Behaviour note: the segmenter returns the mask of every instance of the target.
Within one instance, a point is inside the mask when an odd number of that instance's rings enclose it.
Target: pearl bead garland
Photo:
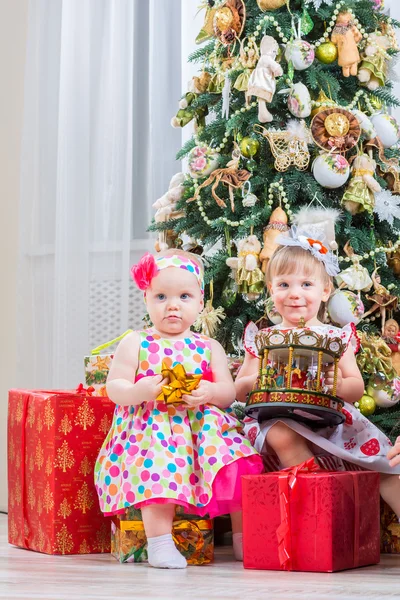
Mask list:
[[[253,219],[251,218],[242,219],[238,221],[233,221],[227,218],[222,216],[217,218],[213,220],[208,218],[202,202],[200,196],[196,200],[197,206],[198,204],[200,214],[206,224],[210,226],[214,224],[223,223],[232,227],[246,226],[250,227],[253,223]],[[197,182],[192,179],[192,181],[195,191],[199,185]]]
[[[400,246],[400,237],[394,244],[393,246],[389,246],[387,247],[381,246],[367,253],[364,253],[360,259],[360,263],[361,261],[370,259],[376,256],[380,253],[391,253],[396,251]],[[347,263],[351,261],[350,257],[343,257],[339,256],[338,258],[339,262],[345,262]]]
[[[283,180],[281,178],[280,181],[271,183],[268,189],[268,201],[267,203],[269,207],[273,207],[274,197],[274,192],[278,193],[280,201],[282,201],[289,218],[291,218],[293,214],[290,205],[289,200],[282,184]]]
[[[371,103],[369,98],[369,94],[364,90],[358,90],[355,95],[352,101],[347,105],[341,105],[340,107],[348,110],[352,110],[358,103],[362,96],[364,97],[364,101],[366,105],[368,110],[372,113],[376,112],[376,110]],[[332,101],[318,102],[320,101],[311,101],[312,106],[317,107],[332,106],[332,107],[337,105]]]

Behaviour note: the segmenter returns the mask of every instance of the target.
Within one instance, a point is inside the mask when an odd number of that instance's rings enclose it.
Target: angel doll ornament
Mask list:
[[[352,265],[346,269],[342,270],[336,279],[339,289],[346,288],[352,291],[363,292],[367,292],[371,289],[373,282],[367,269],[360,264],[361,256],[356,254],[348,241],[343,248],[346,255],[350,258]]]
[[[271,122],[273,117],[267,108],[266,104],[272,101],[276,88],[275,78],[280,76],[284,73],[281,67],[275,60],[279,49],[278,42],[272,37],[267,35],[262,38],[260,46],[260,58],[255,68],[250,77],[249,82],[248,89],[246,93],[246,102],[250,102],[251,96],[256,96],[258,100],[258,118],[261,123]]]

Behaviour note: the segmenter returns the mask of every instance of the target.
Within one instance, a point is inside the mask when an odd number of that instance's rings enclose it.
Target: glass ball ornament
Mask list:
[[[255,138],[248,136],[244,136],[240,142],[240,150],[242,155],[247,158],[251,158],[256,155],[259,149],[260,145],[259,141]]]
[[[288,62],[292,62],[293,68],[300,71],[308,68],[313,63],[315,55],[314,49],[309,42],[308,42],[299,38],[289,42],[286,47],[285,53],[285,57]]]
[[[188,153],[188,168],[191,176],[196,179],[206,177],[218,167],[220,156],[217,152],[207,146],[196,146]]]
[[[350,166],[345,157],[339,154],[334,154],[322,153],[314,161],[312,167],[312,172],[317,182],[322,186],[329,189],[335,189],[345,184],[349,177],[350,173]]]
[[[348,290],[339,290],[333,294],[329,300],[327,306],[327,312],[332,323],[340,327],[344,327],[346,324],[351,323],[358,324],[364,312],[364,307],[360,297]]]
[[[362,415],[367,417],[375,413],[376,408],[376,404],[374,398],[366,394],[364,394],[358,403],[358,407]]]
[[[399,125],[394,117],[385,113],[373,115],[370,119],[378,137],[381,141],[384,147],[385,148],[389,148],[395,145],[399,141],[400,135],[400,130]]]
[[[316,57],[321,63],[326,64],[331,64],[337,59],[338,55],[338,51],[336,45],[329,41],[320,44],[317,48],[315,53]]]

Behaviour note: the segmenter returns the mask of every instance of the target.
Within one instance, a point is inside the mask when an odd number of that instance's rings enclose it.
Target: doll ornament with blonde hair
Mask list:
[[[107,394],[116,405],[112,426],[100,451],[95,467],[95,479],[101,511],[108,515],[118,514],[130,506],[141,509],[145,531],[148,541],[148,558],[151,566],[159,568],[186,568],[186,561],[176,548],[171,533],[176,504],[182,506],[190,513],[215,515],[231,513],[234,536],[234,554],[241,560],[241,492],[240,479],[243,474],[261,473],[262,460],[241,433],[238,420],[225,411],[235,399],[235,390],[224,351],[218,342],[206,336],[190,331],[204,305],[203,264],[198,256],[173,248],[156,255],[146,254],[131,270],[135,283],[144,293],[147,308],[153,327],[132,332],[121,341],[115,353],[107,381]]]
[[[343,403],[342,414],[345,418],[342,424],[321,428],[315,420],[304,417],[299,421],[292,417],[263,418],[259,421],[250,417],[245,418],[245,432],[255,447],[263,456],[265,463],[270,470],[295,466],[313,457],[324,467],[334,466],[339,470],[353,469],[354,465],[381,473],[381,495],[400,517],[400,460],[390,448],[390,444],[386,436],[358,411],[353,405],[364,394],[364,383],[355,358],[359,343],[357,333],[353,324],[340,328],[322,323],[317,316],[322,303],[328,301],[332,288],[332,278],[339,274],[338,260],[330,248],[323,230],[317,231],[310,217],[308,226],[292,228],[290,236],[280,238],[281,246],[277,249],[268,264],[266,283],[276,308],[282,318],[282,323],[258,332],[269,339],[276,333],[276,338],[287,336],[297,337],[309,333],[309,339],[323,339],[329,344],[330,339],[341,349],[336,370],[330,363],[317,374],[317,384],[322,383],[326,390],[335,390],[335,394]],[[259,376],[259,357],[255,339],[256,330],[251,324],[245,330],[244,343],[246,351],[244,362],[235,382],[237,400],[243,401],[253,389]],[[315,370],[311,367],[304,384],[304,377],[300,378],[299,386],[313,387],[316,377]],[[397,448],[400,453],[400,439]],[[292,364],[293,369],[300,365]]]

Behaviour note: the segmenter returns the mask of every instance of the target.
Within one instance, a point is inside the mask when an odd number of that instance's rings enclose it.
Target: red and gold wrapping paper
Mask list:
[[[188,516],[178,509],[173,524],[172,534],[175,544],[190,565],[196,565],[209,564],[214,559],[214,546],[213,523],[211,519]],[[125,514],[112,517],[111,532],[111,554],[120,562],[147,562],[147,541],[140,511],[130,507]]]
[[[115,405],[107,398],[93,397],[68,391],[35,391],[14,389],[9,392],[8,411],[8,539],[10,544],[49,554],[78,554],[110,552],[109,522],[100,512],[93,477],[94,464],[101,446],[111,425]]]
[[[400,526],[399,519],[390,507],[381,499],[381,512],[380,516],[381,524],[381,553],[400,554]]]
[[[243,533],[244,567],[250,569],[331,572],[379,563],[380,550],[379,543],[379,474],[374,472],[337,472],[317,471],[309,464],[306,471],[294,473],[290,470],[242,478],[243,492]]]

